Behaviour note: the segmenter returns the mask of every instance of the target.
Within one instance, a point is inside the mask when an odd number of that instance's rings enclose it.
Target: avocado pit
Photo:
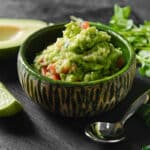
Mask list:
[[[20,36],[18,35],[21,35],[22,31],[21,32],[21,28],[15,26],[7,25],[1,25],[0,28],[0,34],[1,32],[0,37],[0,42],[11,40],[15,39]]]

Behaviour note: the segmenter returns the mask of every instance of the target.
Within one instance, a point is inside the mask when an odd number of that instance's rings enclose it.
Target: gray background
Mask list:
[[[150,10],[150,1],[148,0],[0,0],[0,17],[19,17],[27,18],[25,17],[32,18],[41,19],[50,21],[58,21],[61,19],[56,19],[61,15],[68,15],[72,13],[73,12],[77,12],[77,11],[82,13],[88,9],[93,11],[104,7],[111,7],[115,4],[113,3],[118,3],[122,5],[130,5],[136,12],[140,17],[146,20],[150,20],[150,14],[149,16]]]

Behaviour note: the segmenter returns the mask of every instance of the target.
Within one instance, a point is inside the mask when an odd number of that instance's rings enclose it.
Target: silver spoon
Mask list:
[[[133,102],[121,120],[115,123],[105,122],[95,122],[91,124],[86,127],[85,132],[86,136],[87,136],[93,140],[98,142],[107,143],[115,143],[121,141],[125,139],[124,129],[124,125],[128,119],[132,116],[141,105],[147,103],[150,98],[150,89],[145,92]]]

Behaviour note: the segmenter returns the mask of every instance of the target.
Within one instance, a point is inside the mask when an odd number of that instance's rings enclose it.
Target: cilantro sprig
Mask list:
[[[140,64],[139,71],[141,75],[145,76],[150,77],[150,21],[145,21],[143,25],[139,25],[138,27],[130,17],[131,12],[131,8],[129,6],[123,7],[121,7],[117,5],[115,5],[114,8],[114,13],[109,22],[109,26],[114,30],[119,33],[125,38],[126,38],[133,48],[136,53],[137,62]]]

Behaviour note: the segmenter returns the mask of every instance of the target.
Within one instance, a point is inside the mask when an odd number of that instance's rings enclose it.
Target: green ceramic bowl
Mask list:
[[[60,24],[52,26],[47,27],[31,35],[24,43],[21,47],[18,56],[18,73],[20,82],[22,87],[30,98],[35,102],[43,106],[52,112],[58,114],[69,117],[77,117],[92,116],[97,114],[101,112],[107,111],[111,109],[118,103],[125,98],[129,91],[132,85],[133,80],[135,75],[136,65],[135,55],[132,50],[132,49],[126,40],[125,40],[119,35],[106,26],[100,24],[92,23],[90,24],[94,26],[99,30],[107,31],[112,37],[111,42],[116,46],[121,47],[126,64],[121,70],[114,74],[108,77],[103,78],[95,81],[85,82],[72,82],[55,81],[43,76],[34,70],[32,66],[33,60],[38,52],[42,51],[45,48],[51,43],[55,42],[56,38],[62,36],[62,30],[64,30],[64,24]]]

